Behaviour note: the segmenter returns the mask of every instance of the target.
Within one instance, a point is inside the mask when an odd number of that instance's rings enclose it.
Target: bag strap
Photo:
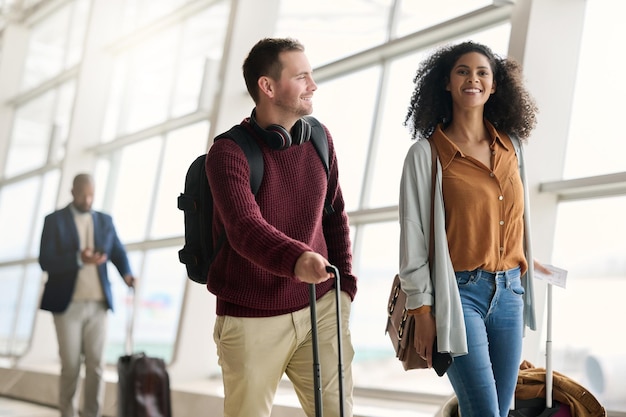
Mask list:
[[[434,215],[436,182],[437,166],[437,160],[438,156],[437,149],[433,142],[433,141],[430,137],[428,140],[431,148],[431,164],[432,168],[431,179],[431,200],[430,223],[429,250],[429,264],[431,268],[434,260]]]

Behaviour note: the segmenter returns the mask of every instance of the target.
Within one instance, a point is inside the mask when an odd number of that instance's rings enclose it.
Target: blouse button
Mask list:
[[[504,221],[501,220],[499,223],[500,225],[504,225]]]
[[[492,172],[490,172],[489,176],[493,178],[494,177],[494,173]]]
[[[503,196],[501,195],[497,198],[501,201],[503,200]]]

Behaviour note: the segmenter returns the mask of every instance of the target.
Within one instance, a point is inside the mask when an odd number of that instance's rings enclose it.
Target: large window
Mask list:
[[[626,151],[625,134],[619,129],[615,129],[616,122],[623,118],[624,110],[623,98],[626,94],[626,84],[620,81],[622,77],[621,71],[626,65],[626,55],[616,52],[621,48],[622,40],[626,38],[626,29],[621,18],[626,12],[626,3],[607,0],[586,1],[585,25],[582,38],[580,59],[577,69],[577,80],[565,164],[564,178],[573,178],[622,172],[626,169],[623,156]]]
[[[186,281],[185,268],[178,261],[177,251],[181,248],[163,241],[181,237],[183,216],[177,208],[176,198],[183,189],[186,172],[191,162],[207,149],[209,128],[208,115],[212,101],[211,91],[216,91],[215,71],[221,59],[229,11],[229,2],[215,2],[199,11],[190,9],[190,3],[179,2],[179,8],[170,8],[175,3],[130,1],[126,3],[125,14],[131,24],[147,28],[137,37],[132,32],[116,44],[111,85],[101,137],[102,149],[96,165],[97,181],[96,206],[113,216],[120,238],[131,247],[143,247],[133,253],[133,270],[140,282],[133,297],[129,295],[120,280],[115,283],[116,315],[109,323],[110,341],[107,347],[107,358],[113,363],[123,350],[127,320],[134,316],[134,347],[171,361],[174,351]],[[146,16],[153,16],[149,23]]]
[[[626,209],[626,197],[607,198],[563,203],[559,205],[554,247],[554,264],[569,270],[566,288],[553,287],[553,322],[552,339],[555,369],[576,379],[593,392],[605,407],[614,410],[626,411],[626,399],[623,389],[626,385],[626,354],[624,350],[622,333],[614,320],[626,316],[626,306],[622,298],[626,290],[626,242],[623,238],[626,234],[626,223],[623,214]]]
[[[626,290],[626,240],[626,221],[623,214],[626,207],[626,196],[616,196],[578,200],[566,200],[558,204],[553,263],[569,271],[566,288],[554,287],[553,292],[553,345],[555,369],[574,376],[585,386],[590,389],[607,409],[626,412],[626,398],[624,388],[626,384],[626,353],[623,342],[619,337],[621,330],[615,319],[626,314],[623,295]],[[568,179],[624,173],[626,166],[622,157],[626,151],[625,136],[614,122],[623,117],[623,96],[626,92],[620,73],[626,62],[624,54],[616,53],[626,35],[626,28],[619,19],[626,11],[624,3],[607,0],[595,0],[586,2],[585,23],[581,46],[581,50],[563,177]],[[604,187],[599,183],[598,194]]]
[[[43,273],[35,260],[39,253],[39,241],[44,216],[55,209],[60,177],[60,172],[57,166],[65,157],[75,96],[76,83],[74,79],[54,81],[47,87],[33,93],[33,89],[57,77],[80,61],[90,4],[89,0],[66,1],[47,16],[32,25],[25,47],[27,51],[20,86],[25,95],[11,103],[13,117],[7,129],[8,140],[6,154],[2,156],[4,162],[2,180],[10,180],[0,186],[0,283],[3,324],[0,328],[0,354],[14,357],[21,356],[28,348],[38,305]]]
[[[109,83],[107,98],[85,92],[100,87],[81,83],[80,67],[89,24],[108,17],[107,13],[90,14],[91,0],[61,1],[37,18],[24,41],[26,50],[20,95],[10,103],[13,108],[4,161],[0,187],[0,236],[12,237],[0,239],[0,287],[3,323],[0,327],[0,355],[20,356],[28,347],[42,284],[45,277],[36,261],[44,216],[70,202],[70,187],[60,189],[61,182],[67,184],[78,171],[93,172],[96,182],[95,208],[111,214],[121,239],[128,249],[133,272],[140,279],[135,295],[130,295],[114,267],[109,265],[116,310],[109,322],[107,356],[113,363],[122,352],[128,318],[134,318],[134,347],[170,360],[174,351],[186,278],[184,268],[177,259],[183,216],[176,206],[176,198],[183,188],[186,171],[190,163],[207,149],[210,110],[230,12],[230,2],[223,1],[192,2],[188,1],[133,1],[98,3],[99,10],[121,17],[119,38],[85,56],[92,60],[85,67],[103,70],[101,80]],[[93,124],[85,130],[72,118],[76,108],[105,109],[93,115]],[[101,140],[86,140],[82,133],[90,135]]]

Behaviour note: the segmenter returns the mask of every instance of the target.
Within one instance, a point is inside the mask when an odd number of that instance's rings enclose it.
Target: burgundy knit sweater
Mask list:
[[[323,164],[311,141],[282,150],[271,149],[252,129],[246,118],[242,123],[259,143],[263,153],[264,165],[264,176],[256,197],[251,193],[249,164],[241,148],[233,141],[226,139],[216,141],[210,148],[206,162],[206,170],[214,201],[213,234],[215,241],[225,230],[227,238],[212,264],[208,276],[208,290],[217,296],[217,314],[245,317],[267,317],[289,313],[306,307],[309,303],[309,284],[300,281],[293,275],[297,259],[304,251],[314,251],[325,257],[338,268],[341,276],[341,287],[353,300],[356,293],[356,277],[352,274],[350,231],[338,177],[337,161],[331,136],[327,129],[330,159],[330,175],[328,179]],[[334,278],[316,286],[318,299],[334,287]],[[331,198],[334,214],[323,215],[323,209],[327,193]]]

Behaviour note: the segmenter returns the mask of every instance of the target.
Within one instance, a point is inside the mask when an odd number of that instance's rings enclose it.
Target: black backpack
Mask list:
[[[206,154],[202,154],[193,161],[188,170],[185,179],[184,192],[179,195],[177,201],[178,208],[184,212],[185,236],[185,243],[183,247],[178,253],[180,262],[185,265],[189,279],[201,284],[206,284],[208,271],[210,265],[226,239],[225,233],[219,237],[217,244],[213,244],[212,230],[213,208],[213,201],[205,169]],[[214,140],[227,139],[234,140],[242,149],[248,161],[250,168],[250,183],[252,192],[256,195],[262,182],[264,171],[264,165],[262,153],[256,140],[252,138],[246,128],[240,125],[235,125],[228,131],[217,136]],[[328,142],[325,130],[315,118],[309,116],[305,117],[311,126],[311,141],[322,161],[327,174],[329,174],[329,157]],[[333,211],[330,202],[326,200],[324,212],[328,213]]]

